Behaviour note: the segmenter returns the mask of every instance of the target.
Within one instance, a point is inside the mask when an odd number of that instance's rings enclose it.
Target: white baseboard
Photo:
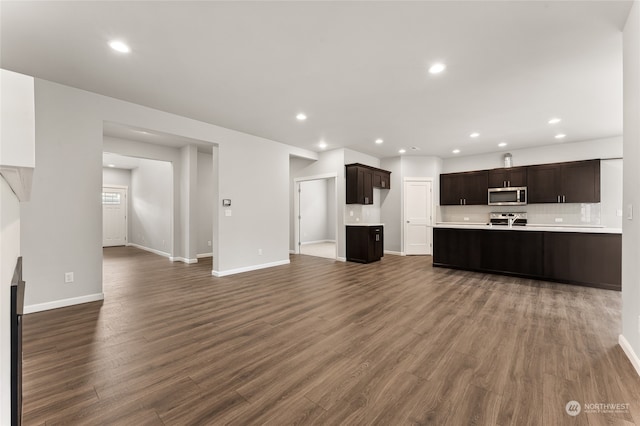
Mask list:
[[[394,255],[401,256],[405,256],[405,253],[403,252],[394,251],[388,250],[384,250],[384,254]]]
[[[290,263],[289,259],[285,260],[268,263],[255,265],[239,268],[223,271],[217,271],[213,270],[211,274],[215,277],[222,277],[251,271],[273,267],[278,266],[285,265]]]
[[[177,261],[189,264],[193,264],[198,263],[197,257],[196,259],[189,259],[182,257],[175,257],[171,256],[170,258],[169,256],[169,260],[173,262],[177,262]]]
[[[289,254],[295,254],[296,253],[295,250],[289,250]]]
[[[619,336],[619,344],[631,362],[635,369],[638,375],[640,376],[640,359],[624,336],[621,333]]]
[[[338,257],[335,259],[342,262],[346,262],[346,257]]]
[[[197,256],[195,256],[199,259],[200,258],[204,258],[213,257],[213,253],[204,253],[202,254],[197,254]]]
[[[325,243],[335,243],[335,240],[315,240],[317,241],[312,241],[302,242],[299,244],[304,245],[312,244]]]
[[[75,305],[91,302],[99,301],[104,299],[104,294],[101,293],[71,298],[58,300],[55,301],[25,306],[24,313],[26,314],[38,312],[60,308]]]
[[[164,252],[144,246],[138,244],[132,243],[128,243],[127,246],[131,246],[139,249],[153,253],[161,256],[170,258],[171,257],[169,253]]]

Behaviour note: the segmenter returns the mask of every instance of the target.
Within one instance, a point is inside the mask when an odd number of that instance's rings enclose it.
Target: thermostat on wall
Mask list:
[[[223,201],[222,203],[224,207],[228,207],[231,206],[231,200],[229,199],[225,199],[221,200]]]

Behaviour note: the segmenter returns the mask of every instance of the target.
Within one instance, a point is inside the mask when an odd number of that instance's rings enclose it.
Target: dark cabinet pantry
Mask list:
[[[361,204],[366,205],[373,204],[373,188],[390,189],[390,176],[391,172],[357,163],[345,165],[346,171],[346,204]]]
[[[368,263],[380,260],[383,256],[383,225],[346,225],[346,260],[349,261],[363,263]]]

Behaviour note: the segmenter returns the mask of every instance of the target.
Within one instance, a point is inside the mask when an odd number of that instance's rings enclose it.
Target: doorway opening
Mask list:
[[[103,153],[103,191],[102,195],[103,211],[103,247],[121,246],[125,245],[139,248],[168,258],[172,256],[173,238],[173,167],[171,162],[119,155],[111,153]]]
[[[337,259],[337,247],[336,243],[337,235],[337,180],[335,175],[328,175],[295,179],[296,234],[295,239],[296,244],[295,253],[332,259]]]

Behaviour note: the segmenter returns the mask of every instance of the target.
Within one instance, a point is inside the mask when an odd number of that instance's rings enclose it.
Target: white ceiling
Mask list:
[[[127,169],[131,170],[139,167],[140,162],[139,158],[120,155],[119,154],[104,152],[103,155],[103,167],[112,167],[120,169]]]
[[[630,8],[631,1],[436,2],[50,2],[1,1],[0,64],[4,68],[317,151],[320,139],[330,148],[347,147],[380,157],[395,156],[399,148],[419,147],[407,154],[450,156],[453,148],[462,149],[461,155],[499,151],[498,142],[507,141],[509,149],[558,143],[553,136],[558,132],[567,133],[564,143],[622,134],[622,29]],[[106,43],[115,38],[128,42],[133,52],[125,55],[112,51]],[[427,72],[430,63],[444,61],[448,70],[434,77]],[[297,122],[295,115],[303,110],[308,116],[307,122]],[[554,127],[546,123],[554,115],[564,120]],[[473,130],[482,133],[476,140],[467,137]],[[375,138],[384,138],[384,145],[374,145]]]

